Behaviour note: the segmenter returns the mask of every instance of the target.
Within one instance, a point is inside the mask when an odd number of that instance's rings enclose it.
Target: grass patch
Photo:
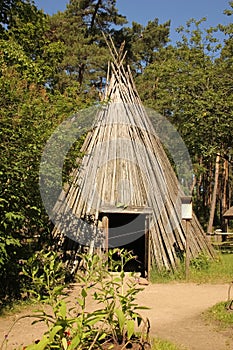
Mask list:
[[[24,300],[16,300],[9,303],[1,308],[0,309],[0,317],[6,317],[12,315],[16,313],[22,312],[25,310],[30,309],[36,305],[40,305],[38,304],[40,303],[33,299],[28,299]]]
[[[204,314],[204,316],[208,321],[217,322],[219,326],[223,327],[224,328],[233,327],[233,310],[228,310],[229,302],[220,302],[207,310]]]
[[[151,272],[150,273],[150,281],[153,283],[167,283],[175,281],[183,281],[185,278],[185,273],[183,265],[181,264],[177,269],[176,271],[170,271],[166,269],[165,268],[160,271],[158,271],[156,267],[152,268]]]
[[[200,254],[199,256],[191,261],[190,267],[189,282],[200,283],[229,283],[233,278],[233,254],[219,254],[214,261],[203,254]],[[182,262],[175,272],[166,270],[158,271],[154,267],[151,272],[151,283],[166,283],[174,281],[184,282],[186,281],[185,274],[185,266]]]
[[[152,344],[152,350],[183,350],[187,349],[185,347],[176,345],[166,340],[159,339],[155,338]]]

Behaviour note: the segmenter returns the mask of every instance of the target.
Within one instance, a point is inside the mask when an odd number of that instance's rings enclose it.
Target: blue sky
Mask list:
[[[191,18],[199,19],[203,17],[207,17],[206,27],[218,25],[218,23],[225,24],[230,22],[230,18],[224,15],[223,14],[224,9],[229,8],[229,0],[150,0],[117,0],[116,3],[120,13],[126,16],[129,22],[135,21],[144,25],[150,20],[153,20],[156,16],[159,20],[159,24],[171,19],[171,36],[172,41],[176,41],[179,38],[174,29],[181,25],[184,25],[187,20]],[[56,12],[65,10],[68,0],[35,0],[36,5],[40,8],[43,8],[46,13],[52,14]]]

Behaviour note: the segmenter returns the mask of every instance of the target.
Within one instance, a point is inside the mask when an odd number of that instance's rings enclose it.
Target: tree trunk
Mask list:
[[[223,218],[223,215],[228,208],[229,207],[228,196],[228,190],[229,172],[229,163],[227,159],[224,159],[223,176],[223,181],[222,198],[222,202],[221,219],[221,223],[224,230],[225,232],[227,226],[226,219]]]
[[[214,186],[212,196],[210,213],[208,227],[207,232],[210,233],[212,232],[213,226],[214,217],[216,205],[216,201],[218,185],[219,172],[220,162],[220,154],[217,154],[215,164],[215,175]]]
[[[222,215],[228,208],[228,187],[229,171],[229,167],[228,160],[226,159],[224,159],[224,173],[223,186],[223,190],[222,207],[223,211]]]
[[[98,0],[98,1],[95,6],[94,8],[94,12],[92,16],[90,28],[90,32],[92,31],[94,26],[97,14],[97,13],[99,9],[102,4],[102,0]]]

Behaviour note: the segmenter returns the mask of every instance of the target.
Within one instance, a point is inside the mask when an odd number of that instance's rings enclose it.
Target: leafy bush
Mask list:
[[[195,270],[201,271],[202,270],[208,270],[208,269],[210,266],[210,258],[206,254],[202,252],[197,257],[192,259],[190,262],[190,266]]]
[[[80,284],[80,291],[77,301],[77,308],[68,308],[67,303],[64,298],[60,298],[58,289],[53,289],[53,296],[50,300],[53,309],[53,313],[48,313],[45,309],[41,310],[38,316],[40,320],[46,322],[48,329],[38,344],[32,344],[27,347],[28,350],[40,350],[57,348],[62,349],[76,350],[108,348],[109,349],[116,345],[120,344],[124,347],[131,343],[145,343],[144,334],[143,332],[140,337],[137,334],[138,327],[143,327],[146,331],[146,323],[138,311],[145,308],[140,306],[135,302],[136,296],[141,289],[136,286],[136,279],[132,276],[125,275],[124,268],[126,262],[133,258],[130,253],[127,253],[122,250],[114,250],[109,253],[107,258],[96,254],[92,256],[87,254],[82,257],[83,261],[84,271],[78,271],[77,279]],[[95,303],[101,307],[92,312],[87,311],[87,300]],[[120,259],[116,261],[112,257],[117,253]],[[111,265],[111,271],[108,270]]]
[[[64,265],[56,252],[50,251],[46,251],[42,250],[42,251],[36,253],[25,262],[22,268],[22,273],[24,281],[23,286],[24,291],[31,297],[35,298],[40,301],[46,300],[50,300],[54,296],[54,292],[58,287],[58,291],[61,292],[61,287],[65,288],[65,283],[66,271]]]

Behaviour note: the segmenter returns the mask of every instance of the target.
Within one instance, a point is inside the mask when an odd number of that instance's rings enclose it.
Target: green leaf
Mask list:
[[[90,314],[92,315],[86,320],[86,324],[91,327],[98,323],[99,321],[103,320],[103,314],[99,315],[94,315]]]
[[[72,349],[74,349],[80,345],[81,339],[80,335],[78,333],[73,339],[71,342],[70,347]]]
[[[131,338],[135,331],[135,324],[133,320],[129,320],[127,321],[126,322],[126,326],[128,339],[132,339]]]
[[[85,298],[86,298],[87,294],[86,290],[85,289],[84,287],[81,292],[82,297]]]
[[[98,341],[100,341],[106,339],[107,335],[107,333],[103,333],[98,339]]]
[[[78,305],[79,304],[82,308],[84,305],[84,300],[80,298],[77,298]]]
[[[62,345],[64,350],[67,350],[68,346],[67,339],[66,338],[62,338]]]
[[[123,311],[121,309],[117,308],[116,310],[115,308],[115,314],[117,315],[120,331],[122,332],[124,327],[125,321],[125,317]]]
[[[5,217],[10,221],[16,220],[20,220],[24,218],[24,216],[20,214],[16,214],[13,212],[9,212],[5,214]]]
[[[49,343],[49,338],[46,336],[44,336],[40,341],[38,344],[34,344],[27,347],[27,350],[42,350],[46,349],[46,348]]]
[[[53,341],[55,336],[63,327],[60,325],[56,325],[58,326],[54,326],[50,332],[49,337],[49,341],[51,342]]]
[[[120,274],[121,279],[123,279],[125,277],[125,273],[123,269]]]
[[[66,303],[63,301],[61,301],[60,304],[59,313],[64,320],[66,317],[67,310]]]
[[[144,306],[143,306],[137,306],[136,305],[135,310],[147,310],[151,308]]]
[[[121,278],[120,277],[116,277],[113,279],[113,283],[120,283],[121,282]]]

